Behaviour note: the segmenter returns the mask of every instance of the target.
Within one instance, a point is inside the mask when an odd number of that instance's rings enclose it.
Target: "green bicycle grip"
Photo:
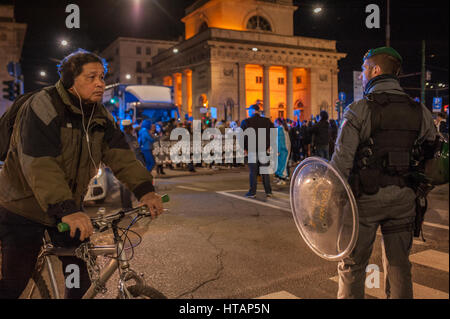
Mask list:
[[[70,230],[70,228],[68,224],[66,223],[60,222],[62,223],[58,223],[57,228],[59,232],[65,232]],[[170,201],[170,198],[168,194],[165,194],[161,196],[161,199],[163,203],[166,203]]]

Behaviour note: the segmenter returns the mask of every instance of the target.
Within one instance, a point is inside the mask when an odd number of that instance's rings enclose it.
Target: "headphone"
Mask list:
[[[88,151],[90,158],[96,170],[97,173],[98,169],[98,168],[92,156],[90,145],[89,132],[88,134],[90,123],[91,121],[94,113],[96,104],[95,103],[93,107],[89,118],[87,126],[85,126],[84,119],[84,113],[82,105],[82,101],[81,97],[74,86],[71,88],[73,88],[79,99],[80,107],[80,109],[82,113],[82,126],[85,133],[87,143]]]

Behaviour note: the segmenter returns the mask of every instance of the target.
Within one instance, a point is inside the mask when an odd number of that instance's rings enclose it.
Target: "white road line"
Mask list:
[[[251,199],[244,197],[241,195],[237,195],[228,193],[228,191],[217,191],[216,193],[235,198],[252,203],[261,205],[269,207],[276,209],[285,211],[291,213],[291,210],[286,208],[281,207],[264,202],[259,201],[256,199]]]
[[[422,241],[423,240],[414,239],[414,236],[413,238],[413,243],[417,245],[428,246],[428,244],[427,243]],[[377,231],[376,235],[378,236],[382,236],[382,234],[380,229],[380,227]]]
[[[278,292],[277,292],[269,294],[255,298],[253,299],[302,299],[288,292],[284,291],[280,291]]]
[[[285,193],[276,191],[273,191],[274,194],[282,195],[282,197],[288,199],[288,200],[290,199],[290,195],[289,193]]]
[[[427,222],[423,222],[423,225],[430,226],[428,227],[433,227],[443,229],[449,230],[449,226],[445,225],[438,224]]]
[[[285,200],[279,198],[273,197],[266,199],[270,202],[271,201],[273,201],[277,203],[284,204],[284,205],[289,207],[290,205],[290,203]]]
[[[245,200],[266,206],[271,207],[273,206],[265,202],[261,202],[256,200],[248,199],[238,195],[233,194],[229,194],[229,193],[236,192],[245,192],[248,190],[244,189],[239,189],[241,190],[229,190],[217,192],[218,193],[240,199]],[[272,192],[277,195],[281,195],[281,198],[271,198],[267,200],[282,203],[287,203],[286,204],[289,208],[273,207],[280,209],[290,212],[291,212],[290,206],[289,195],[289,194],[284,193],[276,191]],[[445,225],[437,224],[436,223],[424,222],[423,224],[427,226],[432,227],[449,230],[449,226]],[[423,242],[414,240],[415,244],[424,244]],[[283,199],[287,200],[284,202]],[[177,187],[181,187],[183,186],[179,186]]]
[[[178,188],[190,190],[199,191],[203,192],[208,190],[205,189],[193,187],[181,186],[180,186],[175,186]]]
[[[449,299],[449,294],[445,292],[435,289],[418,284],[413,282],[413,299]],[[382,272],[380,272],[380,288],[365,288],[365,292],[366,294],[379,299],[385,299],[386,297],[384,290],[384,276]],[[338,283],[338,276],[336,276],[329,279],[337,283]]]
[[[426,266],[432,268],[444,271],[448,273],[449,271],[449,257],[448,253],[445,253],[434,250],[427,250],[414,254],[410,256],[410,261],[418,264]]]

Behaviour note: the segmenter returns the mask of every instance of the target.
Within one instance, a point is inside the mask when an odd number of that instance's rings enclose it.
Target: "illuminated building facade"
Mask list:
[[[150,71],[153,57],[162,52],[174,46],[177,42],[171,41],[155,40],[124,37],[119,37],[106,48],[102,51],[101,56],[105,58],[108,64],[108,72],[105,78],[106,84],[122,83],[129,84],[152,84],[152,75]]]
[[[293,15],[297,7],[293,6],[291,0],[199,0],[186,9],[186,15],[182,20],[185,25],[185,39],[172,48],[153,57],[152,71],[154,84],[174,85],[175,103],[179,106],[182,115],[187,114],[197,119],[211,108],[216,108],[218,120],[241,120],[247,117],[247,108],[259,99],[263,101],[264,113],[272,118],[308,119],[322,110],[327,110],[332,118],[337,116],[333,106],[338,97],[338,61],[347,55],[336,51],[336,41],[294,36],[293,25]]]

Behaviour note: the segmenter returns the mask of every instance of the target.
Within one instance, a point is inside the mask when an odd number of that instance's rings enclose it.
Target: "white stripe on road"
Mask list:
[[[418,284],[413,282],[413,299],[449,299],[449,294],[445,292],[435,289]],[[365,288],[365,294],[366,294],[379,299],[385,299],[386,297],[384,290],[384,276],[382,272],[380,272],[380,288]],[[333,281],[339,283],[338,276],[334,276],[336,277],[329,278]]]
[[[275,206],[265,202],[257,201],[259,200],[250,199],[237,195],[229,193],[236,192],[245,192],[248,190],[229,190],[217,192],[218,193],[243,200],[270,207],[280,209],[286,211],[291,212],[291,208],[286,208]],[[278,195],[282,198],[269,198],[268,201],[271,202],[286,204],[287,207],[290,207],[289,194],[284,193],[276,191],[273,191],[274,194]],[[427,222],[422,223],[426,226],[449,230],[449,226],[445,225]],[[423,244],[423,242],[414,240],[418,244]],[[283,201],[284,198],[287,201]],[[177,187],[182,187],[181,185]]]
[[[438,224],[434,223],[427,222],[423,222],[423,225],[430,226],[428,227],[433,227],[443,229],[449,230],[449,226],[445,225]]]
[[[449,271],[449,262],[448,253],[445,253],[434,250],[427,250],[414,254],[410,256],[410,261],[418,264],[426,266],[432,268],[444,271],[448,273]]]
[[[193,187],[181,186],[177,186],[177,188],[185,189],[190,190],[199,191],[203,192],[208,190],[200,188]]]
[[[231,191],[217,191],[216,193],[226,196],[232,197],[235,198],[252,203],[257,204],[276,209],[285,211],[291,213],[291,210],[283,207],[281,207],[264,202],[262,202],[256,199],[251,199],[244,197],[241,195],[237,195],[229,193],[230,192],[234,192],[237,190],[233,190]]]
[[[277,191],[273,191],[273,193],[282,196],[280,197],[286,199],[289,203],[290,199],[290,194],[288,193],[279,192]]]
[[[278,292],[277,292],[269,294],[255,298],[253,299],[300,299],[300,298],[288,292],[284,291],[280,291]]]

